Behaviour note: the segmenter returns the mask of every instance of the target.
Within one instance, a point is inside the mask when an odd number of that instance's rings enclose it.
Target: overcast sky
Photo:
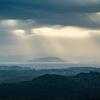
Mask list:
[[[67,61],[71,60],[72,62],[83,63],[99,63],[100,65],[100,0],[0,0],[0,62],[13,62],[26,61],[32,59],[32,58],[52,56],[58,57],[66,60]]]

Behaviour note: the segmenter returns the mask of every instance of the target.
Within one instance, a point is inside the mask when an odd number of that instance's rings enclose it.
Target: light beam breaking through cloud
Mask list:
[[[66,59],[73,59],[73,61],[77,61],[87,63],[100,63],[100,51],[100,20],[100,0],[70,0],[41,0],[29,0],[15,0],[17,1],[9,0],[0,0],[0,59],[2,59],[2,55],[15,56],[15,59],[21,56],[22,56],[23,60],[25,60],[31,57],[36,57],[51,56],[57,56]]]

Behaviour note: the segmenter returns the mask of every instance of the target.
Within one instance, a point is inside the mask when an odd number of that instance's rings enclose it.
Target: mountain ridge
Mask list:
[[[28,61],[30,62],[66,62],[58,57],[43,57],[41,58],[35,58]]]

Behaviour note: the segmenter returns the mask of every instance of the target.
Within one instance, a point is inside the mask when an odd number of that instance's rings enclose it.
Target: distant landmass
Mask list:
[[[0,83],[11,83],[15,82],[28,81],[36,77],[46,74],[53,74],[67,76],[72,76],[76,75],[80,73],[89,73],[91,71],[95,71],[100,72],[100,68],[92,67],[82,67],[80,64],[80,67],[75,67],[63,68],[63,67],[59,69],[38,69],[38,70],[30,68],[30,67],[13,66],[0,66]],[[42,66],[49,67],[47,66],[52,66],[52,64],[43,64]],[[41,64],[34,64],[36,65],[32,65],[35,66],[41,66]],[[63,66],[67,66],[69,65],[65,65]],[[54,64],[55,66],[57,65],[55,64]]]
[[[30,60],[30,62],[63,62],[65,61],[60,58],[56,57],[44,57],[42,58],[38,58]]]
[[[1,66],[0,67],[1,72],[3,70],[17,70],[15,71],[19,70],[17,71],[26,70],[31,70],[31,68],[29,67],[22,67],[14,65],[10,66],[10,65],[7,66],[5,65]]]

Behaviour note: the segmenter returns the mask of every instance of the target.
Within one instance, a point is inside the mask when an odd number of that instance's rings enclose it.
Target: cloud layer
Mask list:
[[[77,26],[91,28],[99,28],[100,26],[100,15],[96,14],[99,12],[100,12],[100,1],[98,0],[64,0],[42,0],[42,3],[41,0],[7,0],[0,0],[0,19],[32,19],[38,23],[39,24],[48,25],[46,24],[53,25],[60,25]]]
[[[10,56],[14,57],[18,60],[18,56],[24,58],[28,58],[31,56],[37,57],[44,56],[56,56],[68,58],[72,58],[76,60],[89,62],[88,60],[100,63],[99,62],[100,56],[99,58],[100,52],[100,22],[100,0],[0,0],[0,57],[1,59],[6,56]],[[9,57],[6,58],[9,59]]]

